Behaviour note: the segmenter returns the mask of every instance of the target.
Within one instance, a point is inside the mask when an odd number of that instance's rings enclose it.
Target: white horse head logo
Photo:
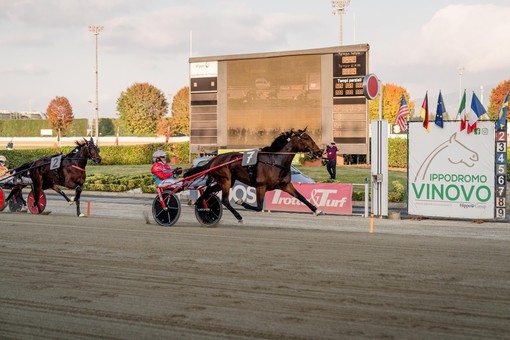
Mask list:
[[[415,177],[415,182],[419,179],[423,180],[425,179],[431,165],[436,162],[444,162],[444,160],[438,158],[439,155],[446,155],[446,161],[452,164],[457,165],[462,164],[468,167],[472,167],[479,161],[479,157],[478,153],[457,140],[457,133],[455,132],[448,139],[433,150],[425,159],[421,165]]]

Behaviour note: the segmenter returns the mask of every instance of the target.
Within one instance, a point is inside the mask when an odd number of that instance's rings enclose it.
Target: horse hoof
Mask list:
[[[323,215],[325,213],[321,210],[316,210],[314,213],[315,216]]]
[[[240,224],[244,224],[244,220],[243,219],[239,219],[241,220],[238,220],[239,225]]]
[[[68,205],[73,205],[75,201],[75,197],[73,197],[75,196],[71,197],[68,203],[70,204]]]
[[[77,216],[80,217],[85,217],[85,214],[81,213]]]
[[[240,199],[238,199],[238,201],[237,199],[235,203],[239,205],[242,205],[243,203],[244,202]]]

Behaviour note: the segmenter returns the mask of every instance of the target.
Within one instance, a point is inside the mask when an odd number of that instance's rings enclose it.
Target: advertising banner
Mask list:
[[[494,121],[478,121],[476,130],[469,134],[465,130],[460,131],[460,122],[445,122],[443,129],[431,123],[429,132],[423,127],[421,122],[409,122],[408,179],[408,213],[414,215],[441,217],[480,219],[494,219],[494,199],[495,136]]]
[[[352,214],[352,192],[353,188],[352,184],[339,184],[317,183],[293,183],[296,188],[308,201],[327,214]],[[280,190],[266,192],[265,199],[265,209],[272,211],[303,212],[310,212],[309,208],[297,199]]]

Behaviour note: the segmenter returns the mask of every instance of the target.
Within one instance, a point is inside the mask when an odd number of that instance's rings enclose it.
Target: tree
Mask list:
[[[410,96],[405,88],[394,84],[389,83],[387,84],[383,84],[382,91],[383,96],[382,105],[382,118],[387,119],[389,124],[393,124],[395,122],[400,106],[402,94],[404,94],[409,107],[410,115],[412,115],[414,111],[414,107],[415,103],[409,101]],[[371,100],[369,104],[370,116],[370,120],[375,120],[379,119],[379,96],[372,100]]]
[[[171,108],[172,116],[169,118],[161,120],[158,125],[158,134],[163,135],[169,133],[169,135],[181,134],[184,135],[189,135],[190,125],[189,91],[189,87],[185,86],[174,96]]]
[[[72,123],[74,119],[73,112],[71,105],[66,97],[58,97],[58,96],[51,100],[46,110],[49,125],[57,132],[59,139],[61,135],[65,135],[68,128]]]
[[[156,134],[157,123],[168,113],[168,104],[162,91],[153,86],[148,83],[135,83],[129,87],[126,91],[123,91],[117,101],[117,109],[120,121],[127,130],[135,134]]]
[[[505,96],[510,90],[510,79],[500,83],[497,87],[492,90],[489,101],[490,103],[488,109],[488,113],[492,120],[496,118]]]
[[[102,136],[111,136],[116,134],[113,123],[111,118],[100,118],[99,121],[99,134]]]

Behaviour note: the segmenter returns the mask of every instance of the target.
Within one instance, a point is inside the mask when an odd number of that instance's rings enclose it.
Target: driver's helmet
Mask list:
[[[166,153],[162,150],[158,150],[154,152],[152,156],[153,160],[153,162],[155,162],[160,158],[166,158]]]
[[[5,166],[7,160],[5,156],[1,155],[0,156],[0,166]]]

